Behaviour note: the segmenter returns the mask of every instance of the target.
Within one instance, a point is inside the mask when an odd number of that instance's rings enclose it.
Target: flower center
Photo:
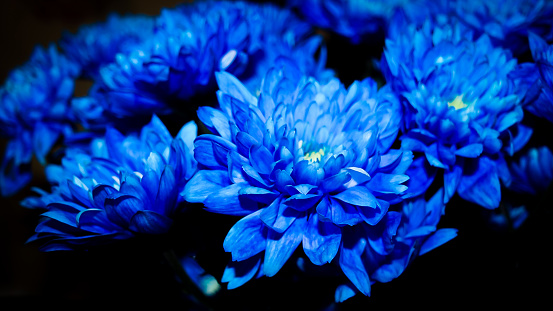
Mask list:
[[[304,143],[301,139],[298,143],[300,149],[301,147],[303,151],[304,149],[304,154],[303,158],[311,163],[318,162],[320,162],[323,157],[328,149],[328,147],[317,143],[311,142]]]
[[[457,110],[462,109],[467,107],[468,105],[464,103],[462,99],[463,95],[458,95],[452,102],[448,102],[448,107],[453,107]]]

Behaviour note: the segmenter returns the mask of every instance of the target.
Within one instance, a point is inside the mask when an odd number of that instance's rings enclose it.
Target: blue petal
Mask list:
[[[206,210],[212,212],[230,215],[245,216],[258,209],[257,203],[249,199],[245,196],[240,196],[240,192],[243,188],[248,186],[247,182],[246,183],[233,184],[218,190],[208,195],[206,199],[203,202],[206,207]]]
[[[302,241],[306,223],[306,216],[304,213],[303,217],[297,218],[291,226],[284,232],[280,233],[273,230],[269,230],[267,245],[265,252],[263,271],[265,275],[270,277],[275,275],[281,268]]]
[[[160,214],[153,211],[145,210],[143,211],[137,211],[132,217],[130,221],[129,229],[135,232],[150,234],[162,234],[168,232],[173,222],[172,219]]]
[[[338,225],[348,225],[352,226],[357,224],[363,220],[359,214],[359,211],[355,207],[351,205],[346,203],[342,203],[339,201],[330,197],[326,196],[319,203],[316,208],[317,212],[320,216],[322,221],[330,221]]]
[[[137,211],[143,210],[143,206],[142,202],[134,196],[118,193],[105,199],[105,208],[108,218],[113,222],[125,228],[129,226],[132,217]]]
[[[489,209],[493,209],[498,207],[501,199],[501,190],[496,165],[493,161],[486,157],[481,157],[476,165],[469,173],[465,167],[463,176],[461,179],[458,189],[458,194],[464,199],[480,205]]]
[[[175,138],[176,139],[182,140],[186,146],[190,151],[194,150],[194,142],[197,137],[198,128],[197,124],[193,121],[189,121],[184,125],[182,127],[177,134]]]
[[[223,246],[226,252],[231,252],[233,261],[241,261],[249,258],[265,250],[266,244],[266,238],[265,227],[259,216],[261,209],[259,211],[252,213],[238,221],[229,231],[223,243]]]
[[[377,207],[377,201],[375,197],[370,190],[363,186],[357,186],[352,188],[347,189],[344,191],[333,196],[332,197],[337,199],[341,201],[353,205],[360,206]]]
[[[365,222],[371,225],[376,225],[386,214],[390,205],[387,201],[382,200],[378,200],[378,206],[373,208],[374,207],[367,207],[361,206],[357,207],[359,214]]]
[[[373,176],[373,177],[367,184],[367,188],[380,193],[387,194],[403,194],[409,187],[401,184],[409,180],[409,176],[405,175],[391,174],[387,174],[381,173]]]
[[[319,200],[321,196],[320,194],[300,194],[302,193],[293,195],[284,201],[284,204],[293,208],[299,211],[305,211],[313,207]]]
[[[356,241],[343,241],[340,251],[339,265],[344,273],[362,294],[369,296],[371,289],[371,285],[368,273],[364,264],[361,258],[361,256],[366,245],[366,241],[363,239],[359,239]]]
[[[227,287],[230,291],[230,289],[234,289],[241,286],[247,282],[255,276],[259,269],[261,264],[261,256],[254,256],[249,258],[242,261],[232,261],[227,265],[225,269],[222,277],[221,282],[228,283]]]
[[[309,184],[314,185],[318,184],[318,178],[317,169],[306,160],[302,160],[294,165],[294,168],[292,172],[292,176],[296,183],[297,184]]]
[[[269,190],[262,188],[250,186],[245,186],[240,190],[239,195],[243,196],[247,196],[250,199],[254,201],[266,204],[269,204],[273,202],[278,197],[278,193],[273,192]]]
[[[159,186],[155,201],[155,205],[154,210],[160,212],[164,215],[171,215],[173,212],[176,206],[177,197],[179,188],[177,187],[173,169],[171,166],[166,166],[162,173],[159,183]]]
[[[301,212],[300,212],[293,208],[289,207],[282,202],[282,196],[272,202],[268,207],[264,209],[260,215],[261,220],[270,228],[277,232],[281,233],[287,230],[297,217],[301,217]]]
[[[352,177],[351,176],[348,172],[342,172],[324,179],[321,183],[320,187],[322,192],[326,193],[330,193],[338,190],[342,190],[344,186],[344,184],[350,181]]]
[[[463,170],[461,165],[456,165],[450,170],[446,170],[444,173],[444,195],[443,202],[448,203],[451,198],[455,193],[460,182],[462,175]]]
[[[219,191],[221,189],[230,185],[230,183],[227,171],[217,170],[199,170],[186,185],[184,191],[185,200],[194,203],[201,203],[212,193]]]
[[[231,74],[223,71],[221,72],[216,72],[215,74],[217,81],[219,87],[222,92],[230,95],[244,103],[255,106],[257,105],[257,100],[239,80]]]
[[[419,255],[422,255],[426,253],[439,246],[444,244],[457,236],[457,229],[444,228],[446,229],[440,229],[427,239],[423,242],[419,251]]]
[[[471,144],[463,147],[455,152],[455,155],[461,156],[462,157],[475,158],[479,156],[482,153],[483,149],[483,145],[478,143],[474,144]]]
[[[34,125],[33,138],[33,150],[39,162],[44,165],[46,162],[45,157],[51,149],[54,144],[60,135],[59,131],[52,128],[46,124],[42,122],[38,122]]]
[[[314,265],[322,265],[328,263],[330,263],[337,253],[339,249],[342,234],[340,228],[333,224],[328,222],[320,222],[318,219],[318,213],[313,213],[308,220],[307,227],[303,237],[303,249],[305,253]]]
[[[88,209],[80,212],[79,213],[76,218],[77,224],[80,229],[92,232],[101,234],[105,233],[109,233],[117,230],[121,230],[121,228],[117,226],[108,219],[106,215],[104,210],[100,209]]]
[[[342,302],[356,295],[356,291],[355,287],[352,283],[351,285],[347,284],[343,284],[338,286],[335,292],[335,302],[338,303]]]
[[[271,153],[265,146],[256,144],[251,147],[249,151],[249,157],[251,165],[260,173],[266,175],[270,173],[272,169],[273,157]]]

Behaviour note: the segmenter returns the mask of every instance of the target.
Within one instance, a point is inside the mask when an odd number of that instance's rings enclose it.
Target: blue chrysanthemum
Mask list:
[[[52,165],[47,168],[47,176],[52,185],[52,191],[43,195],[42,203],[47,202],[46,211],[36,229],[36,233],[29,241],[40,240],[44,242],[41,249],[47,251],[85,248],[119,239],[126,239],[138,234],[158,234],[167,232],[173,222],[172,218],[178,211],[182,200],[179,193],[195,170],[195,162],[192,156],[193,141],[196,136],[197,128],[194,122],[187,123],[173,139],[161,121],[155,115],[149,124],[145,126],[139,134],[125,136],[114,129],[108,129],[104,138],[94,139],[88,150],[76,149],[68,151],[60,166]],[[40,199],[26,202],[41,204]]]
[[[511,163],[510,168],[512,179],[508,189],[521,193],[534,194],[542,192],[548,189],[553,179],[553,153],[545,146],[538,148],[532,148],[516,162]]]
[[[553,45],[548,45],[546,41],[535,33],[530,33],[528,38],[534,62],[523,63],[519,65],[513,75],[517,82],[521,95],[525,95],[525,109],[535,115],[546,119],[553,123],[553,72],[552,68],[553,64]]]
[[[456,237],[457,229],[444,228],[438,229],[439,220],[445,212],[445,206],[442,200],[443,194],[441,189],[427,202],[420,196],[404,202],[399,212],[391,211],[375,226],[359,226],[344,232],[339,263],[342,269],[352,283],[344,284],[338,287],[335,296],[336,301],[343,301],[358,293],[360,286],[370,291],[370,285],[377,282],[384,283],[389,282],[400,276],[407,267],[415,258],[428,252]]]
[[[386,79],[401,96],[404,107],[404,123],[401,148],[423,153],[431,166],[444,170],[444,202],[448,202],[456,191],[464,199],[488,208],[498,207],[501,198],[500,179],[508,185],[510,178],[505,158],[523,147],[531,135],[532,130],[519,124],[523,117],[521,100],[509,76],[518,63],[507,50],[494,47],[486,34],[475,39],[472,32],[454,20],[440,28],[427,22],[420,27],[409,26],[395,38],[388,38],[381,64]]]
[[[263,74],[278,56],[285,55],[295,60],[307,74],[331,76],[331,72],[324,69],[324,52],[319,62],[315,60],[315,54],[321,45],[321,38],[312,35],[312,30],[309,24],[301,21],[290,12],[273,5],[262,5],[243,2],[220,2],[209,1],[183,5],[173,9],[164,9],[155,21],[155,33],[141,44],[124,54],[118,54],[114,62],[100,69],[101,80],[93,87],[90,97],[79,100],[76,105],[84,111],[78,115],[87,118],[89,111],[106,114],[119,118],[124,118],[153,113],[162,114],[170,112],[174,108],[186,109],[182,102],[192,97],[216,90],[214,71],[225,70],[238,76],[249,85],[258,85]]]
[[[200,169],[187,185],[184,193],[187,201],[203,203],[208,211],[230,215],[245,216],[232,227],[223,243],[224,249],[232,254],[232,260],[223,277],[223,282],[229,282],[229,288],[240,286],[256,275],[274,276],[300,244],[312,263],[319,265],[331,262],[340,250],[342,229],[365,223],[371,226],[377,225],[386,214],[391,203],[400,202],[407,189],[404,184],[409,178],[404,173],[412,161],[411,151],[389,150],[398,132],[399,102],[384,89],[377,91],[376,83],[369,78],[353,83],[347,91],[336,78],[324,84],[305,76],[291,62],[284,61],[269,71],[264,79],[258,96],[253,96],[237,78],[223,71],[217,74],[220,109],[201,107],[198,112],[199,118],[213,134],[200,135],[195,142],[195,153]]]
[[[523,0],[509,1],[508,5],[503,1],[497,0],[483,1],[465,0],[457,0],[450,3],[450,7],[457,17],[479,34],[487,34],[495,44],[510,49],[517,55],[528,50],[527,37],[529,32],[534,32],[549,39],[553,38],[553,31],[551,27],[551,20],[553,17],[553,2],[546,0]]]
[[[65,55],[81,65],[83,75],[94,78],[98,75],[98,71],[101,66],[107,64],[112,63],[118,53],[126,54],[144,41],[151,37],[154,31],[154,18],[149,16],[135,15],[120,16],[116,14],[110,14],[106,21],[80,27],[76,34],[65,33],[60,41],[60,45]]]
[[[52,147],[59,138],[72,132],[72,127],[71,123],[73,119],[69,106],[69,101],[73,94],[74,88],[74,81],[78,75],[80,70],[79,66],[59,53],[53,44],[46,49],[39,47],[35,49],[29,61],[22,66],[12,71],[4,84],[0,89],[0,136],[8,139],[6,149],[0,170],[0,189],[3,196],[13,195],[31,180],[31,162],[33,155],[43,164],[47,155]]]
[[[307,21],[317,26],[339,34],[350,39],[352,43],[360,43],[366,36],[380,33],[381,34],[385,33],[391,18],[396,10],[400,9],[412,19],[421,22],[427,17],[433,14],[437,14],[444,11],[446,7],[442,1],[430,1],[382,0],[376,1],[354,0],[333,0],[329,1],[315,0],[288,0],[289,5],[298,9]]]

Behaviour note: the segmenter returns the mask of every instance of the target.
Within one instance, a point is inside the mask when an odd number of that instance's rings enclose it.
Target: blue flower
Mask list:
[[[510,49],[517,55],[522,53],[528,50],[527,37],[529,32],[534,32],[549,39],[553,38],[553,31],[551,27],[551,18],[553,18],[553,2],[545,0],[522,0],[510,1],[508,6],[504,1],[496,0],[486,1],[458,0],[451,2],[451,7],[455,15],[478,34],[487,34],[496,45]]]
[[[195,96],[204,96],[216,90],[214,71],[224,70],[239,76],[245,81],[251,80],[251,84],[258,85],[261,78],[260,71],[264,73],[277,56],[285,55],[294,59],[305,70],[306,74],[322,74],[330,77],[331,72],[324,68],[325,57],[323,52],[319,62],[314,55],[320,47],[322,42],[320,37],[312,35],[312,30],[308,24],[301,21],[287,10],[280,9],[273,5],[260,5],[243,2],[220,2],[208,1],[183,5],[173,9],[164,9],[155,21],[155,33],[140,44],[124,54],[118,54],[114,62],[100,68],[100,81],[94,86],[89,98],[80,100],[76,105],[85,110],[80,115],[85,119],[89,111],[106,114],[116,118],[126,118],[139,115],[166,114],[176,109],[186,110],[187,101]]]
[[[550,185],[553,180],[553,153],[545,146],[529,149],[527,153],[521,156],[518,162],[512,162],[509,167],[512,177],[510,185],[508,187],[509,189],[520,193],[533,194],[542,193],[549,188]]]
[[[155,115],[149,124],[145,126],[139,134],[124,135],[112,128],[107,130],[105,137],[93,140],[88,150],[78,149],[68,150],[60,165],[51,165],[47,167],[47,176],[52,185],[51,193],[43,194],[44,200],[48,204],[34,236],[28,241],[43,241],[41,249],[45,251],[80,249],[121,239],[127,239],[139,234],[160,234],[168,231],[173,221],[171,217],[180,211],[182,200],[179,195],[188,179],[192,176],[195,170],[195,162],[192,156],[192,143],[196,136],[197,127],[193,121],[186,124],[173,139],[161,121]]]
[[[288,0],[290,6],[295,7],[300,11],[304,18],[314,25],[339,34],[350,39],[352,43],[356,44],[362,42],[368,35],[381,34],[387,32],[387,28],[390,24],[390,20],[396,10],[400,9],[412,19],[418,21],[422,21],[429,16],[445,11],[444,1],[428,1],[384,0],[374,1],[352,0],[333,0],[329,1],[317,0]]]
[[[195,156],[200,169],[184,188],[186,201],[203,203],[207,211],[243,217],[230,230],[223,243],[224,248],[233,257],[223,277],[229,288],[238,287],[255,276],[272,276],[277,273],[300,244],[310,261],[317,265],[329,263],[338,255],[341,243],[342,230],[363,223],[372,226],[377,225],[386,214],[390,205],[401,201],[407,187],[403,184],[410,178],[404,174],[412,160],[411,152],[390,149],[399,128],[399,101],[385,89],[377,90],[376,83],[369,78],[353,83],[347,90],[336,78],[324,84],[311,77],[305,76],[292,62],[283,59],[265,75],[258,96],[252,95],[238,79],[229,73],[221,72],[217,73],[219,108],[201,107],[197,116],[212,133],[199,136],[195,141]]]
[[[80,64],[83,70],[82,75],[94,78],[98,75],[98,70],[102,66],[113,62],[118,53],[126,54],[132,50],[143,41],[151,37],[154,31],[154,18],[149,16],[135,15],[120,16],[116,14],[110,14],[106,21],[80,27],[76,34],[65,33],[60,41],[60,46],[67,57]]]
[[[45,164],[48,153],[59,138],[72,132],[72,124],[73,118],[69,105],[69,101],[73,94],[74,88],[74,81],[78,75],[80,70],[79,66],[59,53],[54,45],[50,45],[47,49],[40,47],[35,48],[30,60],[22,66],[12,71],[9,75],[5,83],[0,89],[0,136],[8,140],[0,171],[0,188],[3,196],[12,195],[28,184],[32,177],[31,170],[31,161],[34,154],[41,164]]]
[[[548,44],[543,38],[534,33],[530,33],[528,38],[534,62],[523,63],[519,65],[513,75],[514,79],[516,79],[519,91],[525,97],[524,104],[525,109],[535,115],[546,119],[553,123],[553,80],[551,67],[553,63],[553,46]]]
[[[339,286],[336,291],[335,300],[341,302],[355,295],[358,291],[358,285],[353,281],[368,279],[372,285],[377,282],[384,283],[389,282],[400,276],[415,258],[428,252],[456,237],[457,229],[445,228],[437,229],[441,217],[445,212],[445,206],[442,199],[444,189],[440,189],[427,203],[422,196],[420,196],[403,202],[400,212],[391,211],[375,226],[369,226],[365,225],[353,228],[344,234],[339,263],[341,268],[353,284],[347,283]]]
[[[510,178],[505,158],[522,148],[530,137],[532,130],[519,124],[523,117],[521,99],[510,77],[517,63],[509,51],[494,47],[486,34],[476,38],[470,30],[452,18],[451,22],[439,27],[427,22],[420,27],[410,26],[396,37],[387,40],[381,66],[387,81],[402,98],[404,109],[404,121],[401,139],[403,149],[423,153],[430,166],[444,171],[444,202],[448,202],[456,192],[463,198],[489,209],[496,208],[501,200],[500,179],[507,185]]]

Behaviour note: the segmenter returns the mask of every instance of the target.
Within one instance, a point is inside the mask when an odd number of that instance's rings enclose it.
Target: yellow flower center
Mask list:
[[[308,153],[304,156],[305,159],[310,161],[311,162],[318,162],[321,160],[325,153],[325,152],[322,148],[317,151],[315,151]]]
[[[452,102],[448,102],[448,107],[453,107],[457,110],[462,109],[467,107],[468,105],[464,103],[462,99],[463,95],[458,95]]]
[[[321,161],[322,158],[325,154],[325,150],[329,148],[326,147],[321,147],[316,151],[308,151],[311,150],[315,150],[321,145],[314,143],[309,143],[309,142],[304,144],[302,140],[300,140],[298,146],[300,148],[301,148],[306,151],[303,158],[308,161],[312,163]]]

